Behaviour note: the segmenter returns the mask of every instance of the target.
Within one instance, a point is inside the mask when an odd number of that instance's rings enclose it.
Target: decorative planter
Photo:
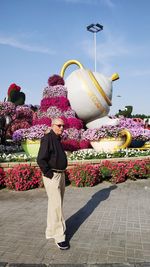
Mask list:
[[[132,140],[131,144],[130,145],[131,148],[139,148],[143,146],[144,146],[145,142],[146,141],[138,140]]]
[[[132,137],[129,131],[125,130],[123,130],[120,132],[120,136],[118,138],[110,137],[106,138],[102,138],[98,141],[91,141],[91,144],[93,148],[94,148],[96,152],[110,152],[110,153],[120,149],[124,149],[128,147],[130,145],[132,138]]]
[[[40,139],[34,140],[35,141],[31,140],[27,139],[27,140],[22,142],[21,145],[26,154],[32,157],[37,157],[40,145]]]
[[[141,148],[146,149],[150,149],[150,141],[146,141],[148,142],[145,142],[144,146]]]

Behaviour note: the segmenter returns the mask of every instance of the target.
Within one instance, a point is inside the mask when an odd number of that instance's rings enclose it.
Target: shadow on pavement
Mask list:
[[[67,238],[69,242],[75,233],[83,223],[92,213],[95,209],[102,201],[106,200],[109,196],[111,191],[117,188],[117,186],[115,185],[113,185],[108,188],[103,189],[95,193],[87,203],[79,210],[69,218],[67,219],[66,224],[67,231],[66,232]]]

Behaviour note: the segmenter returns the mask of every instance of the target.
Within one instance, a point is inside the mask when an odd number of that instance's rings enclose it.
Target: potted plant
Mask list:
[[[143,146],[144,144],[150,140],[150,131],[149,129],[145,129],[144,121],[143,120],[139,120],[135,118],[127,118],[121,117],[119,121],[119,125],[118,125],[120,129],[121,129],[125,128],[129,130],[132,136],[132,143],[131,141],[130,147],[134,148],[139,148]]]
[[[16,130],[13,134],[13,140],[16,142],[20,142],[23,149],[26,153],[26,154],[30,156],[35,157],[37,156],[40,144],[40,140],[44,135],[49,126],[46,125],[36,125],[26,129],[22,129]]]
[[[96,151],[112,152],[118,149],[125,148],[129,146],[134,147],[137,143],[136,147],[139,147],[150,140],[150,130],[144,128],[144,122],[140,121],[136,121],[132,118],[124,118],[122,115],[119,119],[119,122],[117,126],[106,125],[96,129],[90,129],[86,130],[83,134],[83,137],[88,140],[90,140],[91,144]]]
[[[93,148],[98,152],[112,152],[119,149],[123,149],[129,146],[131,142],[132,138],[131,134],[130,133],[127,129],[121,129],[117,126],[112,126],[108,125],[110,126],[103,126],[99,128],[90,129],[86,130],[83,134],[83,137],[88,140],[89,140]]]

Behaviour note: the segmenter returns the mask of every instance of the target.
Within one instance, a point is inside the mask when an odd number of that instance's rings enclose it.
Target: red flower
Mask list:
[[[64,80],[61,76],[54,74],[53,76],[49,77],[48,82],[49,86],[62,85],[63,85],[65,84]]]
[[[0,169],[0,188],[5,186],[5,173],[3,169],[1,167]]]
[[[8,96],[10,96],[11,91],[15,90],[16,91],[20,91],[21,89],[22,88],[14,83],[10,85],[8,89]]]
[[[72,185],[74,185],[78,187],[89,186],[93,186],[100,182],[99,169],[99,165],[85,164],[81,165],[76,165],[74,168],[70,169],[67,171],[68,177]]]
[[[79,143],[78,141],[73,139],[71,140],[67,139],[69,140],[63,141],[62,142],[62,143],[64,150],[69,151],[75,151],[79,149],[80,148]]]
[[[34,188],[43,186],[42,179],[42,174],[40,170],[27,164],[21,164],[16,166],[12,169],[7,170],[6,173],[5,181],[6,185],[7,188],[10,189],[18,191],[22,191],[27,190]]]

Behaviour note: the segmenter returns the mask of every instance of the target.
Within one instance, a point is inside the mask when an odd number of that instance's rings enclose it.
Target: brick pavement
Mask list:
[[[47,201],[47,197],[44,189],[38,189],[22,192],[11,191],[4,189],[0,191],[0,267],[8,266],[13,267],[28,266],[32,267],[41,266],[60,266],[70,266],[75,263],[78,266],[105,266],[110,267],[130,266],[143,267],[150,266],[150,179],[146,180],[130,181],[116,185],[104,182],[92,188],[78,188],[67,186],[66,189],[64,204],[64,211],[66,219],[71,248],[65,252],[58,249],[52,240],[45,240],[45,236]]]

